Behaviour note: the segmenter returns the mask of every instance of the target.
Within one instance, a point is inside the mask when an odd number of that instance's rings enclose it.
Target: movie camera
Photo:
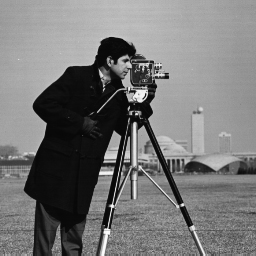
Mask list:
[[[147,60],[144,56],[140,54],[136,54],[131,60],[131,63],[132,67],[130,73],[130,80],[132,84],[133,85],[137,87],[141,87],[153,84],[155,81],[155,79],[169,79],[169,73],[167,73],[163,70],[162,69],[162,63],[156,63],[152,60]]]

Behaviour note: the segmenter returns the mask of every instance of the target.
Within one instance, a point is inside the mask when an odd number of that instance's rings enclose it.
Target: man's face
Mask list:
[[[120,79],[124,79],[126,75],[127,75],[129,71],[132,67],[130,60],[130,58],[128,54],[123,56],[122,56],[118,59],[116,64],[114,64],[114,60],[112,60],[110,69],[111,71],[111,75],[112,79],[118,78]]]

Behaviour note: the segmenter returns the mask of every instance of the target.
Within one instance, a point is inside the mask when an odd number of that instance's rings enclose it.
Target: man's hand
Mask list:
[[[98,122],[93,120],[92,119],[88,117],[84,117],[84,120],[82,130],[84,134],[89,136],[90,138],[94,139],[101,138],[103,136],[100,132],[100,129],[96,126]]]
[[[149,103],[151,103],[154,98],[155,98],[155,94],[157,86],[154,82],[153,84],[147,86],[148,90],[148,96],[146,100],[145,101]]]

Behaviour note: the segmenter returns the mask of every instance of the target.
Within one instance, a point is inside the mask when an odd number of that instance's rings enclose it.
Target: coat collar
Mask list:
[[[101,93],[100,98],[104,97],[109,94],[112,93],[121,88],[125,88],[124,87],[122,83],[121,79],[113,79],[106,87],[106,88],[102,94]],[[98,91],[97,85],[98,87],[100,80],[99,71],[98,65],[96,59],[94,63],[91,67],[92,67],[92,79],[94,82],[94,90]]]

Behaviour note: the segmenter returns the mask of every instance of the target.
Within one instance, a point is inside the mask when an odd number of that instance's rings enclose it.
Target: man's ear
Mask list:
[[[108,56],[106,60],[106,62],[109,68],[110,67],[111,67],[114,61],[113,62],[112,56]]]

